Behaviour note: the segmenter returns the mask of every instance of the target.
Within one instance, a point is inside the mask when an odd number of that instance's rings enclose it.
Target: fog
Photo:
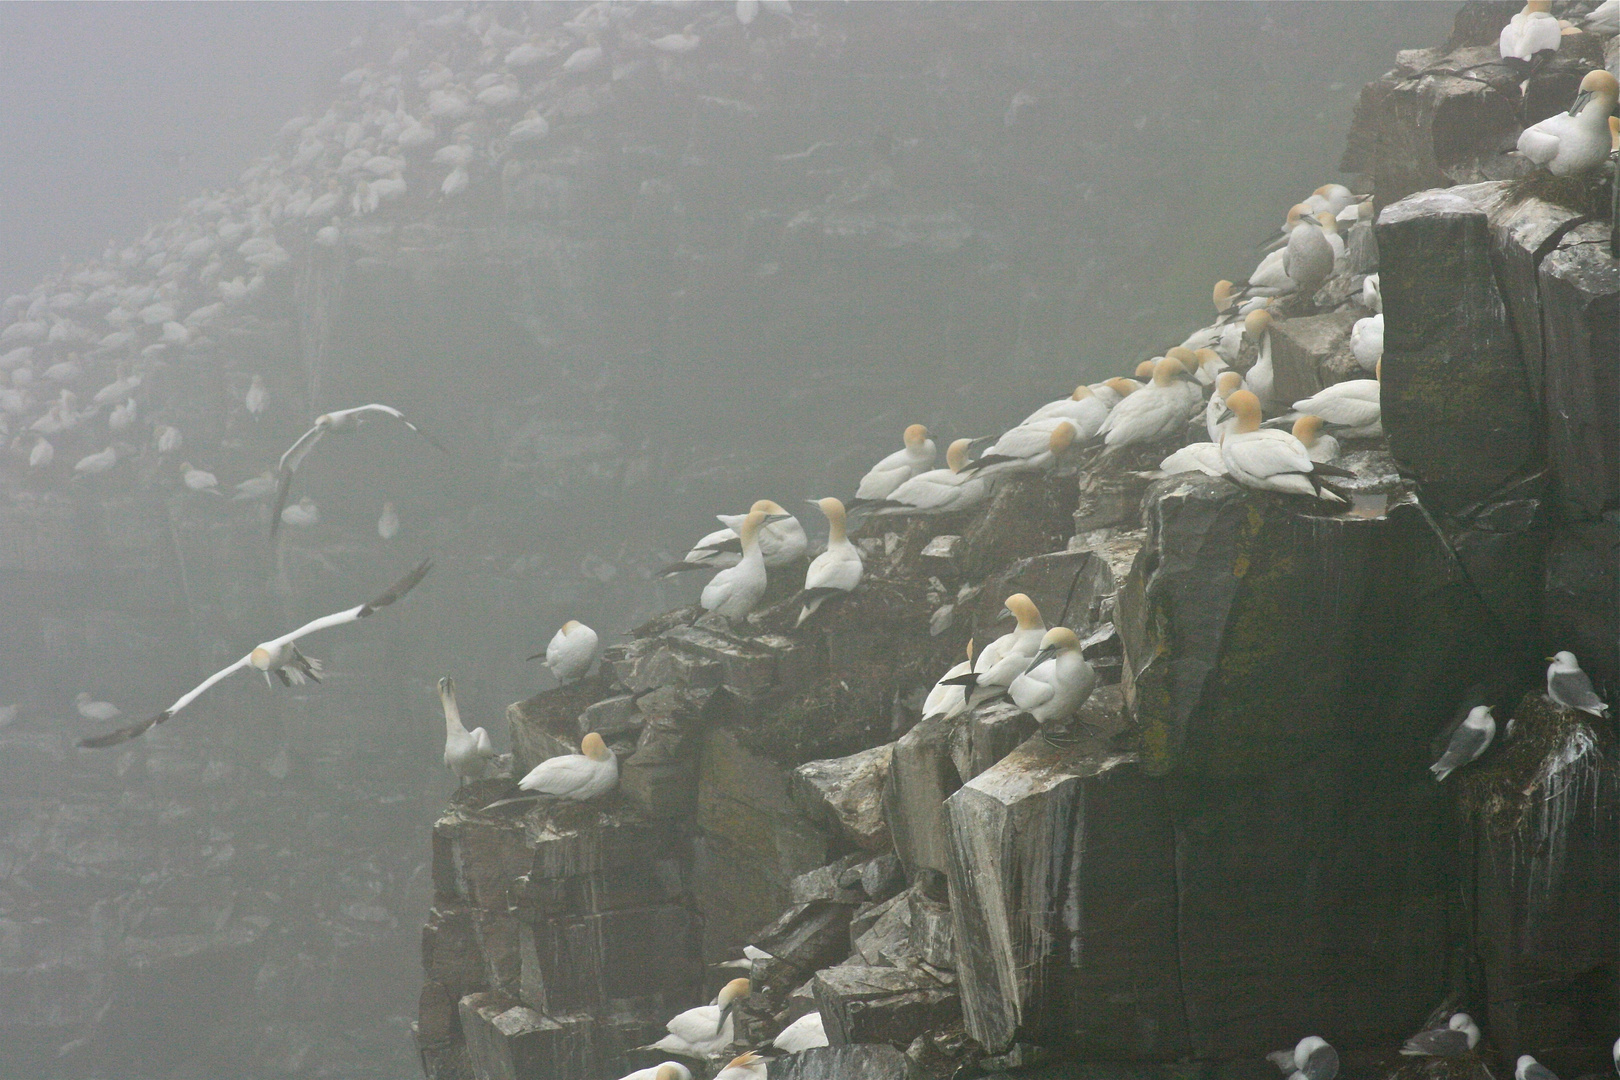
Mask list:
[[[465,714],[504,744],[503,708],[553,683],[528,657],[569,617],[590,623],[608,645],[636,621],[695,599],[704,575],[656,576],[723,512],[851,492],[862,471],[919,421],[941,439],[992,434],[1077,383],[1125,372],[1206,322],[1214,279],[1245,274],[1291,203],[1332,180],[1358,90],[1404,49],[1443,41],[1454,6],[1406,3],[834,4],[800,0],[791,18],[720,26],[731,5],[645,6],[613,16],[612,67],[577,78],[522,72],[523,103],[498,116],[501,133],[534,104],[551,123],[540,149],[520,152],[481,114],[468,133],[481,152],[465,192],[445,196],[431,145],[408,157],[405,194],[367,214],[340,203],[335,247],[311,239],[322,220],[278,219],[272,232],[289,257],[256,292],[166,345],[156,324],[111,347],[105,305],[41,307],[41,325],[73,324],[11,367],[74,361],[79,405],[127,371],[144,372],[132,428],[109,431],[109,406],[54,439],[55,462],[31,468],[25,430],[60,389],[39,375],[0,463],[0,706],[19,706],[0,734],[0,1077],[412,1077],[418,934],[429,896],[429,830],[453,783],[442,767],[437,678],[456,677]],[[39,297],[95,290],[71,276],[160,226],[119,285],[154,279],[147,255],[202,234],[198,196],[234,198],[255,158],[298,151],[283,122],[358,106],[347,71],[400,72],[407,109],[422,111],[416,73],[437,59],[471,74],[500,69],[500,52],[411,27],[457,9],[435,5],[5,4],[0,21],[0,295],[21,294],[0,325],[23,321]],[[81,691],[135,719],[153,713],[260,641],[371,597],[426,556],[436,567],[416,592],[362,625],[325,631],[307,644],[330,668],[325,685],[268,689],[256,673],[238,674],[145,738],[99,753],[71,745],[100,726],[74,709]],[[388,421],[320,445],[292,490],[315,501],[320,522],[269,538],[269,506],[186,489],[181,461],[215,474],[223,491],[270,468],[319,412],[373,401],[393,404],[449,448],[445,455]],[[229,251],[216,274],[177,277],[175,322],[254,270]],[[583,6],[511,3],[473,12],[488,23],[555,29]],[[632,40],[712,20],[690,55],[634,54]],[[108,473],[81,476],[73,464],[111,444],[124,447]],[[161,426],[182,431],[184,448],[165,456],[154,445]],[[262,415],[244,406],[253,375],[270,393]],[[377,535],[384,501],[399,508],[399,535]]]

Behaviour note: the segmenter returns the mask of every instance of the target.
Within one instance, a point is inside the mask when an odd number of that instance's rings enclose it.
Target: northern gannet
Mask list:
[[[1183,365],[1177,360],[1165,357],[1154,363],[1152,383],[1127,397],[1112,409],[1098,432],[1109,449],[1116,449],[1181,435],[1194,410],[1189,409],[1189,398],[1181,388],[1181,383],[1192,378]]]
[[[235,493],[232,497],[232,501],[247,501],[265,498],[276,491],[278,483],[273,471],[267,470],[256,476],[235,484]]]
[[[1381,280],[1380,274],[1372,273],[1364,276],[1360,298],[1360,303],[1374,313],[1382,313]]]
[[[1519,136],[1516,148],[1523,156],[1557,176],[1579,175],[1604,163],[1610,151],[1609,115],[1614,111],[1620,91],[1620,81],[1607,71],[1599,69],[1588,72],[1581,82],[1579,92],[1567,112],[1557,113],[1525,129]]]
[[[1531,1055],[1525,1054],[1518,1057],[1514,1074],[1515,1080],[1559,1080],[1557,1075],[1540,1063]]]
[[[77,710],[83,718],[100,722],[108,722],[120,715],[121,711],[117,706],[109,702],[93,700],[90,694],[86,692],[80,692],[75,699]]]
[[[1126,397],[1137,390],[1142,389],[1142,384],[1132,379],[1121,377],[1114,377],[1096,384],[1089,384],[1088,389],[1110,410]]]
[[[467,168],[463,166],[458,166],[449,173],[441,184],[441,193],[446,197],[452,197],[469,187],[470,179]]]
[[[546,137],[549,132],[549,122],[535,109],[530,109],[522,119],[513,124],[508,133],[507,140],[510,145],[518,145],[540,141]]]
[[[251,378],[249,387],[244,398],[244,405],[249,414],[256,418],[263,413],[268,402],[268,394],[261,376],[255,373]]]
[[[134,424],[137,414],[137,404],[135,398],[129,398],[112,409],[109,415],[108,422],[109,430],[117,432],[126,430]]]
[[[1243,337],[1256,342],[1257,350],[1257,360],[1244,375],[1245,387],[1256,395],[1263,407],[1270,407],[1274,401],[1274,376],[1271,333],[1272,317],[1269,311],[1262,309],[1248,313],[1243,322]]]
[[[1546,50],[1558,51],[1563,33],[1558,21],[1550,13],[1550,0],[1527,0],[1523,8],[1510,19],[1500,32],[1498,44],[1499,55],[1504,58],[1528,61],[1538,52]]]
[[[686,1066],[676,1062],[668,1061],[655,1066],[634,1071],[620,1078],[620,1080],[692,1080],[692,1074]]]
[[[398,533],[400,522],[396,509],[391,501],[385,501],[377,523],[377,531],[380,538],[384,540],[392,540]]]
[[[583,74],[598,67],[606,55],[603,49],[593,37],[588,39],[588,44],[574,51],[566,58],[561,67],[562,73],[572,75]]]
[[[1292,433],[1306,449],[1311,459],[1317,462],[1330,462],[1340,457],[1340,444],[1334,436],[1321,434],[1323,419],[1317,415],[1302,414],[1293,422]]]
[[[768,1067],[766,1059],[753,1051],[748,1051],[733,1059],[715,1075],[714,1080],[766,1080]]]
[[[1110,410],[1110,404],[1084,383],[1076,387],[1071,396],[1053,401],[1041,406],[1022,421],[1021,426],[1048,419],[1062,419],[1070,421],[1074,425],[1076,441],[1084,443],[1094,437]]]
[[[965,689],[962,685],[952,681],[971,672],[973,665],[973,643],[971,639],[966,644],[966,659],[950,667],[930,690],[924,701],[921,716],[926,717],[936,716],[953,717],[966,709]]]
[[[1585,712],[1598,717],[1606,717],[1609,707],[1595,693],[1589,678],[1579,665],[1575,656],[1569,651],[1561,651],[1546,659],[1550,661],[1547,673],[1547,693],[1549,698],[1562,707]]]
[[[1229,366],[1224,356],[1216,348],[1205,346],[1193,350],[1197,365],[1194,371],[1195,378],[1204,386],[1213,386],[1221,373],[1227,370]]]
[[[825,1032],[823,1020],[819,1011],[813,1011],[798,1018],[781,1031],[771,1043],[774,1047],[787,1053],[794,1053],[818,1047],[827,1046],[829,1042]]]
[[[540,762],[519,781],[518,787],[524,791],[575,801],[586,801],[609,792],[616,785],[618,778],[617,758],[596,732],[583,736],[580,754],[562,755]]]
[[[438,680],[438,690],[444,715],[446,732],[443,762],[461,782],[485,778],[489,770],[496,753],[484,728],[465,729],[460,715],[453,678],[443,677]]]
[[[845,509],[840,499],[830,497],[811,501],[821,509],[830,524],[827,548],[813,560],[807,569],[803,591],[795,598],[802,606],[794,627],[802,625],[827,599],[848,594],[860,584],[864,570],[863,560],[858,548],[847,539]]]
[[[1229,477],[1239,483],[1254,489],[1306,495],[1339,502],[1347,501],[1326,487],[1321,477],[1325,475],[1348,476],[1352,474],[1335,466],[1313,461],[1302,443],[1289,432],[1260,428],[1261,414],[1258,400],[1250,391],[1238,390],[1226,400],[1235,417],[1235,427],[1224,436],[1220,446]]]
[[[885,500],[873,503],[875,515],[915,514],[936,514],[968,509],[984,499],[989,489],[986,481],[965,471],[971,439],[958,439],[946,449],[947,468],[927,470],[900,484]]]
[[[1194,471],[1217,477],[1226,475],[1227,471],[1219,444],[1215,442],[1195,442],[1182,447],[1163,459],[1159,466],[1160,471],[1168,475],[1176,475]]]
[[[1302,1038],[1293,1049],[1277,1051],[1267,1055],[1268,1059],[1293,1080],[1334,1080],[1339,1070],[1339,1058],[1334,1048],[1321,1038],[1313,1035]]]
[[[1473,708],[1454,732],[1444,753],[1429,769],[1437,781],[1443,781],[1455,770],[1474,761],[1490,746],[1496,731],[1496,724],[1489,705],[1480,705]]]
[[[737,531],[746,514],[715,516],[725,526],[702,537],[679,563],[672,564],[659,571],[661,577],[696,569],[716,569],[734,566],[741,560],[741,542]],[[760,548],[766,567],[772,568],[793,562],[803,555],[808,543],[802,524],[772,500],[757,500],[750,508],[764,511],[774,519],[759,531]]]
[[[1060,417],[1046,419],[1017,427],[1003,434],[991,448],[967,468],[975,475],[987,478],[1004,473],[1034,471],[1050,468],[1075,441],[1077,429],[1072,421]]]
[[[887,498],[902,482],[934,467],[937,452],[934,441],[929,438],[927,428],[921,424],[912,424],[905,429],[902,449],[890,454],[871,467],[863,477],[857,487],[855,506],[862,502]]]
[[[1468,1014],[1460,1012],[1452,1015],[1445,1027],[1426,1030],[1408,1039],[1400,1052],[1408,1056],[1454,1057],[1463,1056],[1475,1047],[1480,1037],[1480,1030]]]
[[[36,441],[29,455],[29,465],[33,468],[41,468],[50,464],[54,457],[54,446],[41,434],[36,434]]]
[[[1308,300],[1317,292],[1333,273],[1336,260],[1335,252],[1325,233],[1326,225],[1317,217],[1308,213],[1300,215],[1295,226],[1290,232],[1285,248],[1284,273],[1293,281],[1296,291]]]
[[[1329,183],[1319,187],[1303,201],[1312,214],[1326,212],[1336,215],[1358,200],[1349,188],[1341,184]]]
[[[744,619],[755,608],[767,588],[767,574],[757,535],[763,525],[774,518],[762,509],[753,509],[744,519],[738,532],[742,556],[737,564],[721,570],[705,586],[700,597],[700,604],[706,610],[732,620]]]
[[[1016,592],[1006,599],[1004,607],[1017,621],[1014,629],[991,642],[981,650],[970,671],[949,681],[964,687],[967,708],[975,708],[982,702],[1006,692],[1012,681],[1028,668],[1031,659],[1039,650],[1047,629],[1039,609],[1026,594]]]
[[[649,42],[652,47],[662,52],[679,55],[692,51],[702,42],[700,36],[688,30],[682,32],[666,34]]]
[[[150,718],[101,735],[80,740],[78,745],[87,748],[107,747],[135,738],[173,716],[214,685],[239,670],[250,668],[261,672],[269,686],[272,671],[284,686],[300,685],[311,679],[319,683],[322,669],[320,662],[304,655],[295,644],[302,638],[317,631],[362,620],[401,599],[425,577],[432,565],[432,559],[427,559],[377,599],[312,621],[286,635],[260,644],[239,660],[214,674],[161,712]]]
[[[714,1003],[686,1010],[671,1018],[665,1026],[669,1034],[652,1044],[655,1048],[702,1057],[721,1052],[733,1041],[734,1027],[732,1012],[738,999],[749,995],[752,986],[747,978],[738,978],[729,982],[720,990]]]
[[[1382,436],[1381,415],[1381,386],[1379,378],[1351,380],[1330,385],[1311,397],[1293,403],[1294,412],[1318,415],[1327,423],[1337,429],[1339,434],[1348,438],[1373,438]]]
[[[449,453],[443,446],[404,417],[398,409],[382,404],[370,404],[323,414],[282,456],[278,465],[279,488],[272,518],[271,533],[274,537],[289,494],[293,476],[304,460],[323,436],[329,433],[346,433],[356,431],[369,420],[380,417],[396,420],[424,439],[442,452]]]
[[[1362,369],[1368,372],[1375,372],[1383,354],[1384,340],[1384,315],[1380,312],[1373,315],[1359,319],[1353,325],[1350,337],[1350,346],[1353,355]]]
[[[318,506],[306,496],[295,503],[283,508],[279,516],[279,521],[300,528],[307,528],[312,527],[320,521]]]
[[[595,658],[599,637],[593,629],[575,620],[568,620],[558,629],[550,640],[544,653],[527,657],[529,661],[542,657],[546,666],[560,685],[570,684],[584,677]]]
[[[100,452],[82,457],[74,466],[74,472],[86,475],[94,475],[106,472],[117,463],[117,451],[115,447],[110,446]]]
[[[212,473],[194,467],[188,462],[181,462],[180,469],[184,485],[190,490],[201,492],[212,492],[219,495],[217,477]]]
[[[1583,24],[1585,31],[1604,36],[1620,36],[1620,0],[1605,0],[1586,16]],[[1620,1071],[1620,1049],[1616,1051],[1617,1071]]]
[[[1233,371],[1223,371],[1216,379],[1215,390],[1205,408],[1205,424],[1211,442],[1218,444],[1223,433],[1231,428],[1231,415],[1225,404],[1230,394],[1243,387],[1243,376]]]
[[[1310,217],[1310,209],[1302,203],[1290,207],[1285,221],[1281,245],[1264,256],[1250,276],[1243,292],[1248,296],[1278,296],[1296,291],[1297,284],[1286,272],[1287,244],[1296,229],[1308,227],[1303,222]]]
[[[1079,639],[1070,628],[1059,626],[1047,630],[1026,669],[1012,680],[1008,688],[1008,695],[1018,707],[1042,724],[1067,719],[1082,707],[1097,685],[1097,674],[1083,656]]]

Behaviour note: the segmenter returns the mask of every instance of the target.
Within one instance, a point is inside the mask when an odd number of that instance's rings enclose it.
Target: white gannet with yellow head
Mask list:
[[[496,753],[484,728],[466,729],[462,722],[456,697],[454,680],[448,676],[438,679],[438,691],[444,715],[446,732],[443,762],[461,782],[485,778]]]
[[[803,624],[828,599],[847,595],[859,585],[864,572],[864,564],[859,549],[847,539],[845,509],[840,499],[830,497],[811,501],[821,509],[830,524],[827,548],[810,563],[806,573],[804,589],[796,599],[802,606],[794,627]]]
[[[966,707],[970,709],[1005,692],[1015,678],[1026,670],[1032,657],[1039,651],[1046,627],[1039,609],[1025,593],[1015,593],[1007,597],[1004,608],[1017,621],[1014,629],[991,642],[981,650],[969,673],[944,682],[963,686],[966,698]]]
[[[1312,460],[1318,462],[1331,462],[1340,456],[1340,444],[1334,436],[1321,434],[1324,422],[1320,416],[1305,414],[1297,417],[1292,425],[1292,433],[1306,449]]]
[[[1121,401],[1135,391],[1142,389],[1143,384],[1133,379],[1122,377],[1114,377],[1095,384],[1090,384],[1088,388],[1110,411]]]
[[[544,653],[527,657],[531,661],[543,656],[545,665],[562,686],[581,680],[589,670],[595,657],[599,639],[595,630],[576,620],[567,620],[550,639]]]
[[[767,1060],[755,1051],[748,1051],[731,1061],[715,1075],[714,1080],[767,1080]]]
[[[1226,434],[1221,444],[1222,458],[1231,479],[1250,488],[1311,496],[1333,501],[1345,501],[1322,485],[1322,475],[1354,475],[1335,467],[1313,461],[1302,443],[1291,433],[1273,429],[1262,429],[1259,401],[1251,391],[1239,390],[1230,395],[1226,403],[1235,415],[1235,427]]]
[[[320,662],[303,654],[296,645],[300,639],[316,631],[359,621],[398,601],[424,578],[433,565],[430,559],[423,562],[381,596],[367,603],[316,619],[290,633],[257,646],[248,654],[229,666],[213,674],[166,709],[152,717],[101,735],[80,740],[79,746],[89,748],[107,747],[138,737],[154,726],[169,719],[214,685],[237,671],[250,668],[263,674],[268,686],[272,672],[285,686],[301,685],[310,680],[319,682],[323,670]]]
[[[1187,422],[1202,404],[1201,393],[1195,406],[1181,386],[1192,377],[1180,360],[1164,357],[1153,363],[1152,383],[1127,397],[1114,407],[1099,431],[1109,449],[1119,449],[1181,435]]]
[[[701,1057],[719,1053],[732,1043],[734,1036],[733,1010],[737,1001],[749,995],[752,987],[748,978],[738,978],[727,983],[720,991],[714,1003],[687,1010],[670,1019],[666,1026],[669,1034],[652,1045],[656,1048]]]
[[[1257,359],[1244,375],[1245,387],[1253,393],[1265,408],[1270,407],[1274,399],[1274,376],[1271,329],[1273,320],[1269,311],[1261,309],[1249,313],[1244,319],[1243,334],[1245,340],[1255,342],[1257,350]]]
[[[1558,20],[1550,14],[1550,0],[1528,0],[1523,8],[1510,19],[1500,32],[1498,44],[1499,54],[1502,58],[1528,61],[1538,52],[1546,50],[1558,51],[1561,43],[1562,31]]]
[[[1299,413],[1319,416],[1345,438],[1374,438],[1382,436],[1381,415],[1381,378],[1350,380],[1330,385],[1312,396],[1293,403],[1293,410]],[[1381,376],[1381,361],[1375,370]]]
[[[968,467],[974,474],[985,478],[1006,473],[1044,470],[1055,464],[1059,456],[1073,444],[1076,438],[1075,424],[1066,418],[1056,417],[1020,425],[1003,434],[987,452]]]
[[[741,554],[738,564],[719,571],[705,586],[700,597],[700,604],[706,610],[731,620],[741,620],[754,610],[767,589],[767,575],[758,535],[763,525],[776,518],[762,508],[755,508],[745,516],[738,530]]]
[[[1588,71],[1581,83],[1579,91],[1568,111],[1555,114],[1525,129],[1519,136],[1516,148],[1523,156],[1557,176],[1576,176],[1595,168],[1607,161],[1611,143],[1609,119],[1616,106],[1620,83],[1614,75],[1603,69]]]
[[[1227,475],[1219,444],[1214,442],[1194,442],[1178,449],[1163,459],[1159,467],[1160,471],[1168,475],[1177,475],[1190,472],[1200,472],[1213,477]]]
[[[1014,678],[1008,688],[1008,694],[1016,705],[1042,724],[1068,719],[1082,707],[1097,685],[1097,674],[1081,654],[1081,643],[1073,630],[1060,626],[1047,630],[1041,639],[1039,648],[1024,671]]]
[[[885,499],[903,482],[934,467],[937,452],[935,444],[923,424],[912,424],[905,429],[902,449],[890,454],[871,467],[860,481],[856,494],[857,502]]]
[[[620,1078],[620,1080],[692,1080],[692,1075],[690,1071],[685,1065],[672,1061],[667,1061],[658,1065],[634,1071]]]
[[[966,659],[950,667],[931,689],[924,701],[921,715],[925,718],[937,715],[949,718],[959,714],[966,708],[964,688],[961,684],[952,681],[971,672],[973,665],[973,642],[970,638],[966,646]]]
[[[1204,403],[1202,387],[1213,381],[1213,376],[1201,379],[1200,375],[1202,364],[1196,353],[1187,347],[1178,345],[1166,350],[1165,357],[1180,362],[1188,378],[1178,378],[1175,385],[1187,403],[1189,414],[1199,411]]]
[[[1111,405],[1085,384],[1079,384],[1069,397],[1062,398],[1043,405],[1028,416],[1017,426],[1022,427],[1039,421],[1063,419],[1072,423],[1076,431],[1075,440],[1083,443],[1093,438],[1108,414]]]
[[[1276,296],[1294,292],[1298,286],[1286,271],[1287,245],[1298,228],[1314,228],[1316,224],[1308,205],[1300,203],[1289,208],[1283,227],[1282,245],[1265,255],[1250,276],[1245,291],[1248,296]]]
[[[968,454],[972,439],[955,440],[947,449],[945,469],[933,469],[919,474],[901,484],[887,499],[875,504],[874,515],[919,514],[941,514],[971,508],[984,499],[989,489],[987,482],[967,471]]]
[[[1231,427],[1231,415],[1226,406],[1226,400],[1233,392],[1244,387],[1243,376],[1236,372],[1228,370],[1220,373],[1215,382],[1215,390],[1205,408],[1205,423],[1211,442],[1219,444],[1222,434]]]
[[[662,577],[697,569],[720,569],[737,565],[741,560],[741,545],[738,529],[747,514],[730,515],[715,515],[724,527],[702,537],[681,561],[665,567],[658,572]],[[772,500],[757,500],[750,508],[764,510],[772,518],[759,532],[758,537],[763,560],[768,569],[794,562],[803,555],[809,543],[801,522]]]
[[[555,756],[540,762],[519,781],[518,786],[523,791],[574,801],[583,802],[607,793],[616,785],[619,773],[616,757],[596,732],[586,734],[581,743],[581,753]]]

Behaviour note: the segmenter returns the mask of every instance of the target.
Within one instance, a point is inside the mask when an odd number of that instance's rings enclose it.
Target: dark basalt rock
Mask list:
[[[854,1045],[820,1047],[778,1058],[769,1065],[769,1074],[772,1080],[913,1080],[914,1074],[905,1055],[890,1045]]]
[[[962,782],[951,752],[955,721],[936,716],[922,719],[896,741],[884,794],[884,811],[896,852],[911,876],[924,869],[943,872],[947,867],[948,842],[945,823],[945,800]]]
[[[472,1075],[480,1080],[522,1080],[542,1076],[559,1080],[594,1080],[595,1065],[588,1018],[548,1018],[527,1007],[492,994],[476,994],[463,998],[459,1006]]]
[[[849,955],[851,919],[856,905],[828,900],[813,900],[789,908],[771,925],[754,935],[751,943],[773,956],[766,968],[766,981],[773,985],[793,985],[822,968],[841,961]],[[777,965],[792,969],[783,973]]]
[[[890,846],[889,829],[883,817],[882,794],[886,783],[893,747],[885,744],[844,758],[810,762],[795,768],[789,790],[795,802],[808,818],[831,831],[840,832],[846,840],[865,851],[882,851]]]
[[[919,969],[889,967],[837,966],[818,971],[814,983],[815,997],[831,1046],[846,1046],[858,1043],[886,1043],[899,1049],[909,1045],[919,1034],[950,1025],[961,1017],[957,989],[944,978]]]

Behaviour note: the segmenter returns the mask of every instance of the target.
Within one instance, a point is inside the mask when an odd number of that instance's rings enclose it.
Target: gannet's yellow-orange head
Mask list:
[[[1054,455],[1059,454],[1068,449],[1073,442],[1077,434],[1076,429],[1069,422],[1061,422],[1054,427],[1049,438],[1049,449]]]
[[[667,1062],[659,1066],[654,1076],[654,1080],[682,1080],[682,1076],[680,1068],[674,1064]]]
[[[1113,390],[1123,398],[1140,388],[1140,384],[1122,377],[1115,377],[1104,381],[1104,385]]]
[[[568,634],[580,628],[581,624],[576,620],[569,619],[560,628],[564,634]]]
[[[1311,207],[1305,203],[1299,203],[1294,205],[1287,211],[1286,224],[1290,228],[1298,224],[1302,217],[1309,217],[1312,212]]]
[[[1611,139],[1611,153],[1620,152],[1620,116],[1611,115],[1608,121]]]
[[[1159,359],[1154,365],[1151,373],[1154,385],[1163,388],[1171,386],[1179,378],[1188,372],[1180,361],[1167,356]]]
[[[1606,115],[1613,112],[1620,93],[1620,82],[1614,75],[1603,69],[1595,69],[1588,72],[1581,82],[1578,93],[1569,109],[1571,115],[1579,114],[1593,100],[1600,102],[1600,111]]]
[[[1550,12],[1550,4],[1551,0],[1527,0],[1522,12],[1522,14],[1540,13]]]
[[[736,1000],[748,996],[751,992],[751,984],[749,978],[739,978],[730,981],[721,989],[717,997],[717,1004],[724,1010],[729,1008]]]
[[[1163,358],[1160,357],[1141,361],[1134,370],[1133,374],[1136,379],[1146,379],[1152,377],[1157,362]]]
[[[595,762],[606,762],[611,758],[612,754],[599,734],[592,732],[584,736],[581,745],[581,753]]]
[[[1381,355],[1375,364],[1375,379],[1381,383],[1382,375],[1382,357]]]
[[[1258,341],[1264,334],[1270,330],[1272,323],[1272,317],[1266,309],[1259,309],[1249,313],[1245,318],[1244,327],[1244,336],[1250,339]]]
[[[972,638],[970,637],[966,644],[966,659],[971,663],[974,651],[974,643]]]
[[[256,669],[262,671],[268,671],[271,663],[271,653],[262,646],[256,646],[249,655],[250,664]]]
[[[1293,435],[1307,447],[1312,447],[1319,436],[1324,422],[1322,417],[1314,415],[1306,414],[1298,417],[1294,423],[1292,429]]]
[[[834,497],[826,497],[815,501],[817,505],[829,522],[829,539],[833,541],[845,539],[846,511],[844,504],[838,499]]]
[[[1079,401],[1093,396],[1091,389],[1088,385],[1082,383],[1076,387],[1071,396],[1071,400]]]
[[[730,1061],[725,1068],[747,1068],[757,1064],[764,1060],[756,1051],[748,1051]]]
[[[1005,608],[1015,617],[1019,629],[1029,629],[1043,625],[1042,617],[1038,608],[1026,594],[1014,593],[1005,600]]]
[[[1316,218],[1323,228],[1324,232],[1336,234],[1338,230],[1336,216],[1327,210],[1317,213]]]
[[[1038,650],[1031,663],[1031,667],[1060,652],[1079,652],[1081,647],[1079,639],[1072,629],[1061,625],[1047,630],[1042,639]]]
[[[1251,391],[1240,389],[1229,395],[1226,400],[1226,405],[1236,416],[1236,431],[1241,434],[1257,431],[1260,425],[1262,413],[1258,399]]]
[[[772,500],[764,499],[756,501],[751,507],[751,511],[762,511],[769,515],[785,515],[787,512],[778,504]]]
[[[964,438],[953,441],[947,449],[946,457],[947,465],[952,473],[959,473],[967,464],[972,440]]]
[[[1212,297],[1216,313],[1222,313],[1229,309],[1235,301],[1232,295],[1234,287],[1232,282],[1222,278],[1214,284]]]
[[[1217,378],[1215,392],[1218,397],[1224,400],[1232,393],[1242,386],[1242,376],[1238,373],[1230,370],[1221,372]]]
[[[738,530],[739,537],[745,550],[757,542],[757,534],[770,512],[756,506],[745,517]]]
[[[914,449],[921,446],[928,438],[927,428],[921,424],[912,424],[905,429],[903,439],[905,446]]]
[[[1179,361],[1188,373],[1195,373],[1198,367],[1198,361],[1195,353],[1186,347],[1178,345],[1166,351],[1165,357]]]

